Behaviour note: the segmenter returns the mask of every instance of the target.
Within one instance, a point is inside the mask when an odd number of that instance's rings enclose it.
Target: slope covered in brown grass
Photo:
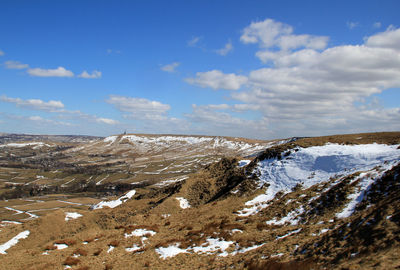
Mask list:
[[[373,269],[394,269],[400,266],[398,255],[400,251],[400,165],[395,166],[376,178],[351,216],[342,219],[336,216],[349,202],[349,195],[354,193],[360,180],[354,181],[362,172],[330,179],[307,188],[298,187],[289,192],[276,194],[275,198],[253,215],[243,216],[238,214],[247,202],[268,189],[268,185],[260,186],[256,174],[252,173],[259,160],[281,156],[289,149],[322,145],[327,143],[356,144],[376,143],[395,145],[400,144],[400,133],[375,133],[365,134],[331,136],[316,138],[302,138],[268,149],[246,167],[239,167],[237,159],[227,158],[205,167],[185,180],[162,187],[137,187],[135,197],[112,209],[107,208],[91,211],[88,206],[78,209],[73,205],[59,209],[32,220],[26,220],[23,224],[0,227],[0,244],[4,243],[22,231],[30,230],[29,237],[21,240],[0,257],[3,269],[64,269],[67,265],[75,269]],[[159,251],[169,247],[179,248],[182,253],[163,259]],[[292,214],[297,222],[276,224],[270,220],[279,220]],[[79,212],[83,217],[65,221],[66,212]],[[186,198],[191,207],[182,209],[178,198]],[[204,252],[211,244],[210,239],[220,244]],[[65,244],[69,247],[62,249],[53,248],[58,244]],[[372,175],[376,171],[366,172]],[[119,199],[115,196],[109,199]]]

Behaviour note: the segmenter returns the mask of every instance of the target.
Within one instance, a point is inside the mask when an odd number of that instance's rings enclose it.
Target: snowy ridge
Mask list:
[[[250,155],[262,150],[272,145],[273,144],[264,142],[262,143],[249,143],[235,140],[223,137],[213,137],[201,136],[165,135],[157,136],[149,135],[151,136],[139,135],[126,135],[118,136],[115,135],[104,138],[102,142],[107,143],[106,148],[116,144],[130,142],[134,148],[141,153],[143,153],[153,150],[162,151],[166,149],[186,147],[200,147],[204,149],[227,149],[239,152],[244,155]]]
[[[45,146],[50,147],[51,147],[51,145],[43,143],[44,142],[32,142],[28,143],[11,143],[0,145],[0,147],[11,147],[20,148],[28,146],[41,147]]]
[[[283,159],[274,158],[260,161],[256,169],[259,174],[259,183],[260,187],[266,184],[269,185],[265,194],[260,195],[246,203],[247,208],[240,211],[239,216],[246,216],[251,215],[268,206],[268,202],[272,200],[278,192],[282,191],[287,194],[298,184],[305,188],[310,187],[315,184],[328,181],[332,177],[338,177],[348,175],[358,171],[369,171],[378,166],[384,166],[385,170],[389,169],[399,161],[400,157],[400,152],[399,145],[370,144],[358,145],[342,145],[329,143],[323,146],[317,146],[306,148],[299,148],[283,153]],[[372,180],[363,184],[361,191],[368,187]]]

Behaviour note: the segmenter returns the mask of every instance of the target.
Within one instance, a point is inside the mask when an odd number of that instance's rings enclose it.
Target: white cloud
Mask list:
[[[1,101],[10,103],[14,103],[16,106],[30,109],[37,110],[55,112],[63,109],[64,105],[61,101],[57,101],[51,100],[47,102],[44,101],[39,99],[29,99],[25,100],[18,98],[11,98],[4,95],[0,97]]]
[[[304,49],[322,50],[326,48],[329,38],[325,36],[314,36],[306,34],[298,35],[293,34],[293,28],[289,25],[269,19],[259,22],[254,22],[244,29],[240,39],[243,43],[248,44],[253,43],[258,44],[261,49],[255,55],[264,63],[277,60],[286,55],[291,53],[291,51],[299,49]]]
[[[148,100],[143,98],[138,98],[119,96],[111,95],[106,102],[115,106],[119,111],[129,113],[128,117],[130,117],[138,119],[142,119],[159,120],[164,118],[170,109],[170,105],[166,104],[162,104],[161,102]]]
[[[294,51],[288,50],[284,53],[280,52],[279,58],[273,51],[269,56],[274,61],[271,67],[254,70],[249,73],[247,85],[250,90],[232,93],[232,97],[243,103],[232,106],[232,110],[239,111],[253,110],[259,112],[270,121],[270,128],[275,131],[278,137],[302,134],[307,135],[316,135],[340,132],[356,132],[372,130],[398,130],[400,126],[400,108],[386,109],[365,103],[372,95],[380,93],[386,89],[400,87],[400,29],[390,28],[384,32],[366,38],[364,44],[358,45],[346,45],[333,47],[320,51],[309,48]],[[298,38],[297,44],[303,43],[302,38]]]
[[[359,26],[359,23],[357,22],[347,22],[346,24],[349,29],[351,30]]]
[[[384,32],[379,33],[370,37],[366,38],[366,46],[374,48],[384,48],[397,50],[399,53],[400,49],[400,28],[396,30],[393,26],[389,26],[389,28]]]
[[[32,76],[43,77],[73,77],[74,75],[74,73],[73,72],[68,70],[63,67],[59,67],[55,69],[51,69],[31,68],[26,71]]]
[[[382,25],[381,22],[376,22],[373,24],[373,28],[378,29],[379,27],[380,29]]]
[[[227,55],[227,54],[233,50],[233,46],[231,41],[229,39],[228,43],[225,44],[224,48],[222,48],[218,50],[216,50],[216,53],[223,56]]]
[[[27,117],[23,117],[20,119],[24,120],[24,119],[35,122],[35,124],[45,124],[50,125],[67,126],[72,126],[72,124],[67,122],[60,121],[56,121],[51,119],[47,119],[40,116],[31,116]]]
[[[232,73],[228,74],[224,74],[224,73],[218,70],[213,70],[206,72],[197,72],[195,78],[187,78],[184,80],[190,84],[199,86],[204,88],[208,87],[214,89],[238,90],[243,85],[247,82],[247,77],[240,75],[236,75]]]
[[[293,28],[285,23],[277,22],[271,19],[267,19],[260,22],[253,22],[247,27],[243,30],[243,34],[240,38],[241,41],[246,44],[253,43],[259,43],[263,47],[267,48],[275,46],[276,44],[277,37],[281,35],[289,35],[293,32]]]
[[[78,77],[88,79],[92,79],[101,78],[102,74],[102,72],[95,70],[90,75],[86,70],[84,71],[79,75],[78,76]]]
[[[161,67],[161,71],[162,70],[166,72],[172,73],[176,71],[175,69],[181,64],[178,62],[174,62],[170,64],[168,64],[166,65]]]
[[[128,121],[134,121],[136,128],[140,128],[140,132],[153,133],[186,133],[189,129],[190,124],[187,120],[169,116],[168,113],[171,108],[170,105],[161,103],[161,102],[149,100],[144,98],[138,98],[112,95],[105,101],[108,103],[114,105],[116,109],[124,113],[123,117]]]
[[[193,38],[187,42],[188,46],[192,47],[196,47],[201,39],[203,38],[199,36],[193,36],[195,37],[191,37]]]
[[[3,56],[5,54],[1,49],[0,52],[0,56]]]
[[[97,117],[96,122],[101,123],[107,124],[110,125],[114,125],[119,124],[119,121],[113,119],[105,118],[98,118]]]
[[[7,69],[25,69],[29,67],[29,66],[30,65],[21,63],[18,61],[7,61],[4,63]]]
[[[225,104],[215,105],[200,105],[192,104],[192,113],[184,115],[192,122],[192,129],[199,133],[207,134],[236,136],[249,137],[265,137],[270,133],[268,129],[268,120],[264,118],[257,120],[250,120],[242,118],[233,117],[230,112],[218,110],[225,110],[229,108],[229,106]]]

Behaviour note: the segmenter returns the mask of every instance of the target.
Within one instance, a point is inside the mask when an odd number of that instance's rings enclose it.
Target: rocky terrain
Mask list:
[[[118,135],[105,138],[86,138],[54,139],[46,136],[11,140],[8,134],[2,135],[0,150],[0,220],[0,259],[3,269],[257,269],[395,269],[400,267],[400,233],[400,132],[392,132],[262,141],[221,137],[161,135]]]

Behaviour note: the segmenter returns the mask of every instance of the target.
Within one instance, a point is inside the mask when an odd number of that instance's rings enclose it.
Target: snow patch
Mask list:
[[[109,146],[113,144],[116,140],[118,137],[119,136],[114,136],[116,135],[107,137],[103,140],[105,143],[110,143],[106,146]]]
[[[181,197],[179,197],[175,198],[179,201],[180,205],[181,208],[183,209],[190,208],[190,204],[189,203],[185,198]]]
[[[135,244],[130,248],[126,248],[124,249],[128,252],[133,252],[141,249],[141,247]]]
[[[66,213],[65,221],[68,221],[72,219],[76,219],[80,217],[82,217],[82,215],[76,212],[66,212],[65,215]]]
[[[243,167],[247,165],[252,161],[250,160],[240,160],[239,163],[239,167]]]
[[[18,243],[20,239],[24,239],[28,237],[31,231],[27,230],[20,233],[5,243],[1,245],[0,246],[0,254],[7,254],[7,250]]]
[[[287,237],[294,234],[299,233],[302,229],[303,228],[299,228],[299,229],[291,231],[286,234],[282,236],[278,236],[277,235],[276,240],[279,240]]]
[[[98,203],[98,204],[91,206],[91,209],[94,210],[101,209],[105,207],[114,208],[120,205],[130,199],[134,196],[136,192],[135,190],[132,190],[128,192],[128,193],[121,197],[116,200],[108,201],[103,201]]]
[[[2,145],[0,145],[0,149],[2,147],[11,147],[20,148],[28,146],[42,147],[44,146],[51,147],[51,145],[43,143],[44,142],[31,142],[29,143],[10,143]]]
[[[259,187],[268,184],[266,193],[258,196],[252,200],[247,202],[245,206],[249,206],[238,212],[240,216],[247,216],[257,213],[268,206],[268,202],[272,200],[278,192],[289,193],[296,185],[300,184],[305,188],[311,187],[312,185],[327,181],[331,178],[351,174],[358,171],[368,171],[385,162],[392,165],[398,161],[400,157],[399,145],[372,144],[356,145],[342,145],[329,143],[323,146],[317,146],[306,148],[297,148],[282,154],[282,159],[273,158],[264,160],[259,162],[256,170],[259,174]]]
[[[64,244],[54,244],[54,246],[58,249],[56,250],[60,250],[68,248],[68,245]]]
[[[172,257],[173,257],[181,253],[187,253],[187,249],[183,249],[179,248],[179,244],[177,242],[176,244],[168,246],[169,247],[160,247],[155,249],[155,251],[159,254],[162,259],[166,259]]]
[[[131,237],[134,236],[138,237],[145,236],[149,234],[152,236],[153,236],[157,233],[151,230],[141,229],[136,229],[129,234],[125,233],[125,238]]]

